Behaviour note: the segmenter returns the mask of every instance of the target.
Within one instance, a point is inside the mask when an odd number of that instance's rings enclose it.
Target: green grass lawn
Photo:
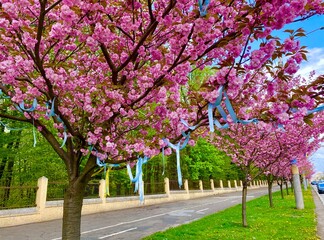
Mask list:
[[[271,240],[275,239],[296,240],[312,240],[319,239],[316,235],[315,205],[310,190],[303,192],[305,207],[304,211],[295,209],[295,203],[293,193],[281,199],[280,192],[276,192],[273,197],[274,203],[274,208],[270,208],[267,196],[262,197],[248,202],[247,207],[247,219],[249,226],[244,229],[241,224],[241,205],[236,206],[215,214],[203,218],[194,222],[170,229],[164,232],[159,232],[143,239],[146,240],[177,240],[204,239],[209,240],[213,239],[226,240]]]

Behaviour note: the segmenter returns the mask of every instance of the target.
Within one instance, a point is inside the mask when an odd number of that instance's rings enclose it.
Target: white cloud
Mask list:
[[[297,75],[299,74],[307,79],[311,71],[315,70],[317,76],[318,75],[324,74],[324,48],[310,48],[312,49],[307,49],[308,51],[307,57],[308,61],[306,63],[306,61],[302,63],[300,68],[298,72],[297,71]]]
[[[316,172],[321,171],[319,172],[324,172],[324,147],[319,148],[312,156],[310,156],[311,161],[314,163],[314,167]]]
[[[297,73],[298,74],[307,79],[308,79],[309,75],[311,71],[315,70],[316,76],[323,74],[324,74],[324,48],[309,48],[311,49],[306,49],[308,50],[308,54],[307,55],[308,61],[302,63],[300,69]],[[310,156],[311,161],[314,163],[315,171],[319,171],[324,172],[324,146],[323,146],[317,150],[312,156]]]

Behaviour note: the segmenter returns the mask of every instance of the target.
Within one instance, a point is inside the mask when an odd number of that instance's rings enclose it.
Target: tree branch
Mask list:
[[[0,117],[3,118],[9,119],[17,121],[31,123],[30,120],[26,119],[27,118],[22,118],[14,116],[7,114],[0,113]]]

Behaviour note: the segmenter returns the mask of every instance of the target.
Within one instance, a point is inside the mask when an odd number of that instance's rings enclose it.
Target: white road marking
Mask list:
[[[136,227],[128,229],[122,231],[107,235],[100,237],[97,239],[102,239],[106,238],[120,234],[134,230],[135,230],[138,228]]]
[[[189,216],[193,215],[190,213],[196,212],[193,210],[183,210],[179,211],[175,211],[168,214],[171,216],[178,216],[176,217],[180,216],[178,217],[185,216]]]
[[[205,213],[202,213],[210,208],[206,208],[204,209],[203,209],[196,211],[196,213],[203,214]]]
[[[158,217],[174,213],[183,211],[189,209],[200,207],[213,204],[212,205],[223,202],[227,201],[227,199],[221,198],[225,200],[223,200],[215,202],[211,202],[190,207],[172,211],[165,213],[154,215],[147,217],[134,220],[125,222],[121,222],[116,224],[103,227],[81,232],[81,235],[84,234],[90,233],[110,228],[127,224],[134,223],[142,221],[149,219]],[[62,238],[60,237],[58,238],[50,239],[53,240],[61,240]]]
[[[187,224],[200,219],[201,218],[194,218],[196,219],[189,220],[183,223],[186,224]]]
[[[217,199],[222,199],[227,198],[225,199],[237,198],[241,198],[241,196],[231,196],[227,197],[213,197]]]
[[[225,199],[230,199],[243,198],[240,196],[231,196],[227,197],[213,197],[217,199],[222,199],[227,198]],[[249,195],[246,197],[250,198],[254,198],[256,196],[252,195]]]

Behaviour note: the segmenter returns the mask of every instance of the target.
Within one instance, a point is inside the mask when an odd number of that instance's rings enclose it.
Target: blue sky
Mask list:
[[[285,29],[294,29],[303,28],[308,35],[299,39],[302,46],[307,46],[308,54],[308,61],[302,63],[301,67],[298,73],[306,77],[310,71],[315,70],[317,74],[324,74],[324,30],[318,30],[319,28],[324,27],[324,16],[315,16],[311,18],[302,22],[299,22],[288,25]],[[315,167],[315,171],[320,172],[324,172],[324,143],[322,143],[322,147],[310,157]],[[278,31],[278,36],[283,37],[282,32],[280,34]],[[324,114],[324,112],[320,112],[317,114]],[[290,36],[286,33],[284,33],[287,37]]]

